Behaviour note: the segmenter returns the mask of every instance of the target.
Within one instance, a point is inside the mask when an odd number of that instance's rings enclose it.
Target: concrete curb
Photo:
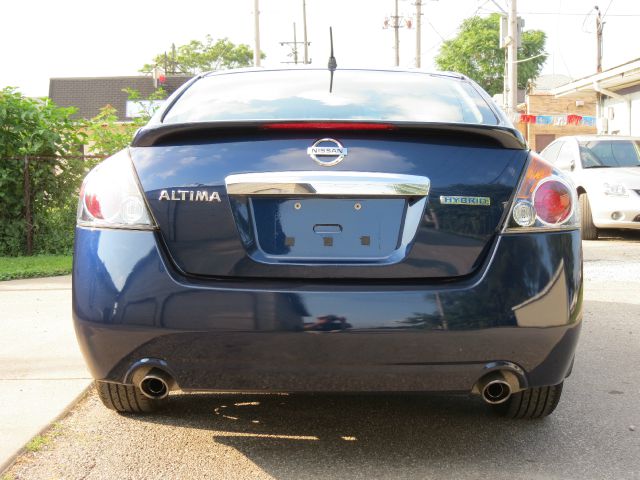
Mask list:
[[[75,406],[83,399],[88,396],[93,386],[93,382],[91,379],[89,383],[55,418],[54,418],[44,427],[33,436],[29,441],[37,436],[42,435],[50,429],[51,429],[52,425],[66,417]],[[9,457],[4,463],[0,464],[0,475],[3,475],[8,469],[12,467],[18,458],[26,452],[26,444],[13,453]]]

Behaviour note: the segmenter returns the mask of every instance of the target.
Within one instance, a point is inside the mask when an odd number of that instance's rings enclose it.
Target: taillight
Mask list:
[[[569,186],[563,182],[552,177],[540,183],[534,193],[534,207],[539,219],[548,224],[560,224],[570,217],[573,208],[572,197],[572,193]]]
[[[532,153],[524,176],[520,184],[505,226],[505,231],[512,232],[534,229],[547,229],[554,228],[559,229],[578,228],[579,224],[578,216],[576,211],[577,199],[576,191],[570,180],[539,156]]]
[[[84,180],[80,193],[77,218],[77,224],[81,226],[142,229],[152,229],[154,225],[137,181],[127,148],[110,157],[91,171]]]

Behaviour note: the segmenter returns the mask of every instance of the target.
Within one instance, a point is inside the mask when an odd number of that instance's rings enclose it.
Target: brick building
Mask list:
[[[567,116],[586,117],[595,117],[596,111],[596,92],[573,92],[560,97],[555,96],[553,92],[554,88],[561,84],[567,83],[568,77],[554,75],[550,76],[542,76],[531,85],[523,103],[518,106],[519,113],[531,116],[553,117],[552,123],[529,123],[517,122],[516,124],[532,149],[539,152],[558,137],[568,135],[596,134],[596,125],[575,125],[565,122],[557,122],[553,120]]]
[[[123,90],[127,88],[140,92],[142,99],[146,98],[155,91],[154,82],[152,76],[138,76],[98,77],[50,78],[49,96],[58,106],[67,107],[75,107],[79,110],[74,117],[88,119],[97,115],[102,107],[110,105],[118,111],[118,119],[123,122],[130,121],[132,117],[127,117],[127,106],[128,94]],[[170,94],[191,78],[190,76],[166,76],[166,84],[163,88]]]

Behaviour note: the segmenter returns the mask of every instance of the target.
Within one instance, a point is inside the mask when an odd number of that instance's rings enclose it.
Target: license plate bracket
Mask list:
[[[405,198],[307,198],[255,197],[250,199],[254,232],[258,247],[266,257],[288,261],[327,262],[379,261],[389,257],[397,250],[400,242],[402,226],[407,202]]]

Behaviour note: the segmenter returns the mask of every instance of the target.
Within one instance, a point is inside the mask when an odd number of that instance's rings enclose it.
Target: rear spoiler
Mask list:
[[[144,147],[179,144],[189,141],[204,141],[225,136],[253,133],[268,133],[272,135],[295,132],[321,131],[323,135],[329,132],[347,131],[351,133],[370,133],[374,130],[376,135],[393,135],[399,133],[429,138],[450,139],[467,144],[475,144],[520,150],[528,148],[524,139],[518,130],[509,127],[472,124],[448,123],[390,122],[315,121],[277,121],[201,122],[155,125],[142,128],[136,134],[130,146],[137,147]]]

